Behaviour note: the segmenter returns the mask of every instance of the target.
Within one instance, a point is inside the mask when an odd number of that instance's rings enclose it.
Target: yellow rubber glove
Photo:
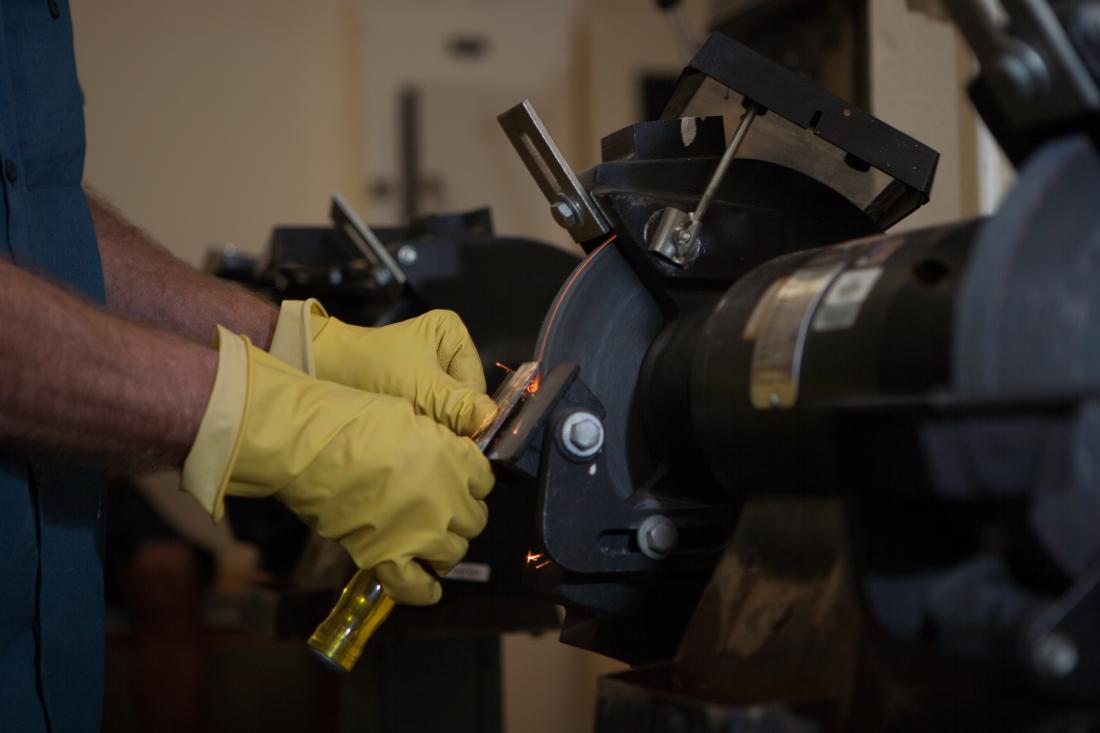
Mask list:
[[[461,435],[470,435],[496,407],[486,393],[486,385],[481,360],[465,326],[454,312],[434,310],[415,318],[380,328],[356,327],[329,316],[315,299],[305,301],[283,301],[273,338],[270,353],[297,368],[323,379],[370,392],[401,397],[411,402],[418,414],[430,417]]]
[[[220,355],[217,376],[197,437],[184,465],[183,484],[217,520],[222,515],[224,495],[254,497],[275,496],[321,535],[343,544],[360,568],[374,568],[386,591],[399,603],[423,605],[437,602],[441,594],[440,584],[415,561],[422,560],[445,573],[465,555],[468,540],[483,531],[489,513],[483,500],[494,484],[489,463],[474,444],[427,417],[416,415],[407,400],[362,391],[312,378],[251,345],[248,340],[219,327],[216,343]]]

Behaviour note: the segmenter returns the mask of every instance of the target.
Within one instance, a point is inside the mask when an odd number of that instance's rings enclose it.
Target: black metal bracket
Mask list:
[[[714,32],[686,67],[661,115],[661,120],[682,117],[690,101],[705,79],[709,78],[842,150],[855,162],[875,168],[894,179],[867,209],[884,229],[888,227],[928,201],[939,157],[936,151],[819,87],[815,84],[719,33]]]
[[[487,453],[499,468],[539,480],[538,539],[545,557],[563,572],[586,575],[680,572],[713,565],[732,526],[734,511],[723,514],[708,506],[706,516],[684,500],[669,503],[655,496],[639,501],[616,490],[602,452],[582,460],[568,454],[559,435],[562,422],[572,413],[582,409],[602,419],[606,416],[604,408],[582,380],[576,364],[560,364],[544,375],[538,389],[523,403]],[[644,520],[659,513],[680,527],[681,551],[671,552],[664,559],[654,559],[642,553],[636,535]]]

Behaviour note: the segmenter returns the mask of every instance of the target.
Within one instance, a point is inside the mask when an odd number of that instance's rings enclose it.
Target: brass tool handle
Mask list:
[[[359,659],[365,645],[394,608],[395,603],[382,587],[372,570],[360,569],[342,591],[338,601],[328,616],[316,629],[308,641],[308,646],[325,664],[336,671],[349,672]]]

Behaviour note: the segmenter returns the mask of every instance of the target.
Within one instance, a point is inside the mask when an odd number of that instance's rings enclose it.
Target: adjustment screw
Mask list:
[[[576,209],[568,200],[561,198],[551,205],[551,214],[556,223],[563,228],[569,229],[575,226],[579,220]]]
[[[567,453],[574,458],[587,458],[597,454],[602,447],[604,439],[604,430],[601,422],[597,416],[589,412],[579,411],[569,415],[562,424],[560,433],[562,442]]]
[[[408,266],[415,264],[418,258],[418,252],[412,245],[402,245],[397,252],[397,257],[400,264]]]
[[[1065,635],[1055,630],[1038,638],[1032,646],[1032,659],[1037,671],[1042,674],[1054,677],[1064,677],[1072,673],[1078,664],[1078,651],[1073,641]]]
[[[653,515],[646,518],[639,527],[637,531],[637,537],[639,548],[646,557],[656,560],[663,559],[678,548],[678,530],[675,524],[668,518],[662,515]]]

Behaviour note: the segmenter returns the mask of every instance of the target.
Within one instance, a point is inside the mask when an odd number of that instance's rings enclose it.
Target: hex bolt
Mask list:
[[[676,550],[679,540],[677,526],[668,518],[662,515],[651,515],[644,520],[637,530],[637,539],[639,548],[646,557],[655,560],[663,559]]]
[[[1078,653],[1077,648],[1072,639],[1057,631],[1053,631],[1039,637],[1032,646],[1032,659],[1037,671],[1045,675],[1053,677],[1064,677],[1072,673],[1078,664]]]
[[[560,432],[561,440],[566,452],[572,457],[581,459],[590,457],[598,453],[602,447],[604,439],[604,430],[600,419],[592,413],[585,411],[578,411],[571,414],[563,421]]]
[[[397,257],[400,264],[408,266],[415,264],[418,258],[418,253],[414,246],[408,245],[402,245],[397,252]]]
[[[568,229],[572,228],[578,223],[579,219],[576,209],[569,201],[563,198],[560,198],[551,205],[551,214],[555,222],[563,228]]]
[[[570,434],[571,442],[582,450],[586,451],[592,449],[597,446],[601,438],[599,425],[593,421],[587,420],[573,425]]]

